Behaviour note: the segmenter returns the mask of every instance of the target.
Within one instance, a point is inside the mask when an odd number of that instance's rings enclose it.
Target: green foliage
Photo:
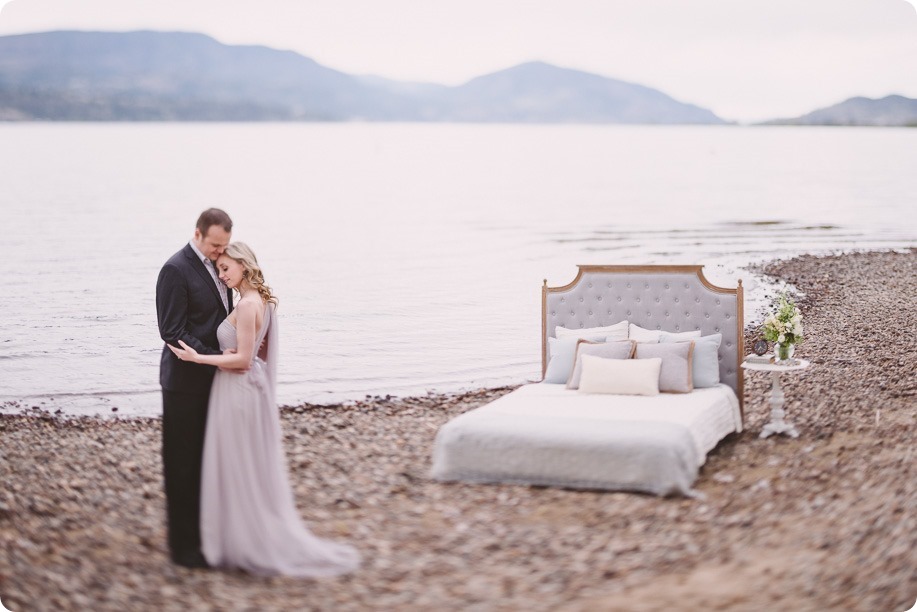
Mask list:
[[[797,306],[782,292],[775,302],[776,311],[768,316],[763,323],[761,330],[765,339],[783,344],[800,344],[804,341],[803,334],[802,315]]]

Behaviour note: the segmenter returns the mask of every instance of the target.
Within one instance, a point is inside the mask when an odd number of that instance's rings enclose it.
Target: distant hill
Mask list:
[[[492,122],[565,123],[577,122],[643,124],[720,124],[725,122],[709,110],[679,102],[657,90],[584,72],[556,67],[542,62],[531,62],[498,72],[476,78],[450,91],[448,97],[447,115],[450,120]]]
[[[323,66],[296,53],[259,46],[229,46],[202,34],[140,31],[125,33],[60,31],[0,37],[0,120],[91,120],[349,121],[441,121],[571,123],[721,124],[725,122],[708,110],[677,101],[657,90],[592,74],[533,62],[477,78],[457,87],[400,82],[369,76],[354,76]]]
[[[114,120],[188,120],[197,119],[246,120],[324,120],[361,116],[374,91],[355,78],[323,66],[296,53],[255,46],[226,46],[202,34],[147,32],[118,33],[60,32],[0,37],[0,116],[18,114],[27,119]],[[385,108],[384,98],[376,106]]]
[[[917,100],[897,95],[891,95],[880,99],[872,99],[864,97],[855,97],[830,107],[819,109],[797,118],[772,120],[765,123],[771,125],[807,125],[846,126],[917,127]]]

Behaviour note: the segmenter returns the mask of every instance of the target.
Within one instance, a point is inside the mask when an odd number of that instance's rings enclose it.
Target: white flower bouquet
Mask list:
[[[802,315],[798,307],[782,293],[776,301],[776,312],[768,315],[763,324],[762,331],[764,338],[783,347],[800,344],[804,341],[803,334]],[[783,359],[788,358],[779,355]]]

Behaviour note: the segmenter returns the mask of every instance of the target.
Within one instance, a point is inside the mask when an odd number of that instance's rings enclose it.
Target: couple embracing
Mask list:
[[[355,570],[360,560],[353,547],[315,537],[299,518],[288,478],[275,393],[278,346],[277,303],[251,249],[243,243],[231,241],[232,221],[226,212],[212,207],[200,214],[191,241],[164,264],[157,281],[156,302],[160,334],[165,343],[161,357],[160,380],[163,395],[162,450],[167,507],[168,543],[173,562],[183,566],[237,568],[257,574],[312,577],[340,574]],[[241,296],[234,306],[233,292]]]

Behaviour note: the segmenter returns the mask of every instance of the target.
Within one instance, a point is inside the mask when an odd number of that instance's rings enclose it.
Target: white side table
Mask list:
[[[754,363],[744,362],[740,365],[746,370],[772,372],[772,383],[769,401],[771,408],[770,422],[766,424],[760,434],[760,438],[766,438],[773,434],[786,434],[794,438],[798,437],[799,433],[793,424],[784,420],[785,413],[783,409],[784,399],[784,394],[780,384],[780,377],[782,373],[798,371],[809,367],[810,362],[806,360],[796,359],[793,365],[782,365],[771,363]]]

